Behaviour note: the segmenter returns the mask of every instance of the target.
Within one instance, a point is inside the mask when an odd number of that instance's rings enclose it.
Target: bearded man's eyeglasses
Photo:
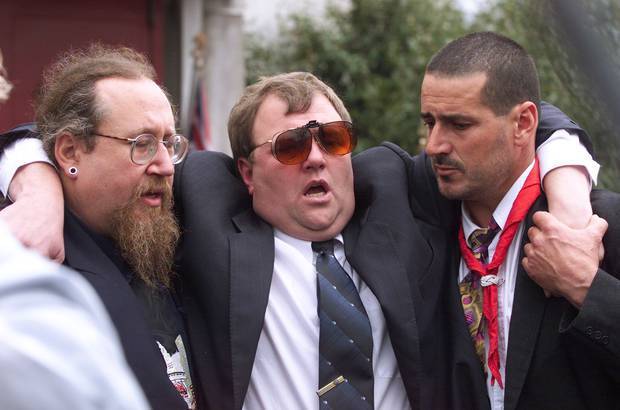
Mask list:
[[[350,153],[354,150],[357,143],[357,137],[354,131],[352,123],[347,121],[338,121],[321,124],[314,120],[301,127],[287,130],[277,134],[272,138],[261,144],[255,146],[250,150],[250,154],[256,149],[261,146],[270,143],[273,156],[280,162],[287,165],[293,165],[301,163],[307,159],[312,148],[312,143],[313,137],[321,149],[330,154],[342,156]]]
[[[154,158],[157,152],[160,143],[163,144],[173,164],[177,164],[183,161],[188,152],[189,142],[185,137],[179,134],[174,134],[161,141],[152,134],[142,134],[133,139],[118,137],[97,133],[93,133],[92,135],[125,141],[131,144],[130,159],[137,165],[142,165],[146,164]]]

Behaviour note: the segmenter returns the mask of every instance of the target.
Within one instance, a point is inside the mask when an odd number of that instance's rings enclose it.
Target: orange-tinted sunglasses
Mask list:
[[[307,159],[312,148],[312,139],[314,138],[318,145],[326,152],[333,155],[345,155],[353,151],[357,143],[357,137],[354,131],[352,123],[347,121],[338,121],[321,124],[314,120],[301,127],[287,130],[279,133],[269,140],[252,148],[250,154],[257,148],[266,144],[271,143],[272,154],[280,162],[287,165],[293,165],[301,163]]]

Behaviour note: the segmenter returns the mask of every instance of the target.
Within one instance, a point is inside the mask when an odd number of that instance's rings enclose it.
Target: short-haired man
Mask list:
[[[66,254],[65,263],[82,274],[98,292],[118,332],[128,361],[153,408],[177,409],[193,407],[191,382],[184,345],[184,327],[170,288],[173,256],[180,230],[172,211],[172,194],[173,164],[181,161],[187,152],[187,140],[175,133],[175,118],[166,94],[155,82],[155,72],[144,56],[130,49],[94,46],[82,52],[70,52],[57,61],[46,73],[36,109],[37,126],[48,154],[58,168],[66,205],[64,232]]]
[[[541,409],[545,408],[598,409],[616,408],[620,397],[618,378],[620,351],[613,342],[618,336],[620,288],[616,249],[607,248],[602,270],[598,270],[598,252],[595,246],[582,253],[583,263],[564,270],[566,274],[552,276],[549,270],[540,269],[535,276],[529,277],[520,265],[526,228],[532,225],[531,214],[546,205],[541,194],[534,146],[539,114],[539,84],[534,62],[524,49],[512,40],[491,32],[469,34],[453,41],[440,50],[428,63],[421,90],[421,112],[428,129],[427,153],[431,158],[441,193],[448,198],[462,200],[462,216],[457,247],[461,250],[460,262],[456,260],[449,286],[449,304],[457,324],[454,339],[457,368],[469,371],[460,379],[465,390],[483,397],[486,389],[492,409]],[[599,193],[592,202],[595,211],[615,225],[619,197],[610,193]],[[595,216],[582,235],[591,239],[589,244],[599,244],[607,225]],[[619,239],[617,230],[613,229],[607,234],[614,243]],[[545,290],[557,294],[557,298],[545,298]],[[478,407],[485,408],[489,405],[483,398]]]
[[[229,128],[236,164],[223,154],[202,152],[193,154],[177,168],[175,188],[176,206],[185,230],[179,251],[184,301],[197,378],[207,406],[220,409],[315,408],[331,405],[337,408],[447,408],[451,400],[449,384],[440,384],[451,356],[440,305],[447,242],[442,232],[426,221],[419,221],[410,210],[409,189],[422,193],[429,180],[418,178],[425,161],[406,169],[404,155],[383,147],[361,154],[352,168],[350,153],[356,142],[347,111],[332,90],[310,73],[289,73],[266,78],[248,88],[231,114]],[[244,183],[234,174],[237,169]]]

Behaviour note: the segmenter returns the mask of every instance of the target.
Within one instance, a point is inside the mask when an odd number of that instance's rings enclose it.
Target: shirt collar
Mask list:
[[[285,233],[278,229],[274,229],[274,237],[280,240],[293,247],[303,255],[305,259],[309,261],[310,263],[314,263],[314,253],[311,246],[312,242],[310,241],[302,240],[291,236]],[[337,236],[333,238],[335,240],[334,249],[335,253],[344,248],[344,243],[342,234],[338,234]]]

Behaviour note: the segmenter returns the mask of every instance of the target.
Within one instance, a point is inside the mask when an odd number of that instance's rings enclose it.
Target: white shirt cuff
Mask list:
[[[15,174],[20,167],[35,162],[45,162],[54,166],[43,149],[41,140],[34,138],[24,138],[13,143],[6,147],[0,158],[0,190],[6,197],[8,192],[9,186]]]
[[[539,160],[541,182],[549,171],[564,166],[581,166],[590,178],[590,184],[596,185],[600,166],[592,157],[584,146],[580,143],[579,138],[576,134],[571,134],[562,129],[554,132],[544,143],[539,146],[536,152]]]

